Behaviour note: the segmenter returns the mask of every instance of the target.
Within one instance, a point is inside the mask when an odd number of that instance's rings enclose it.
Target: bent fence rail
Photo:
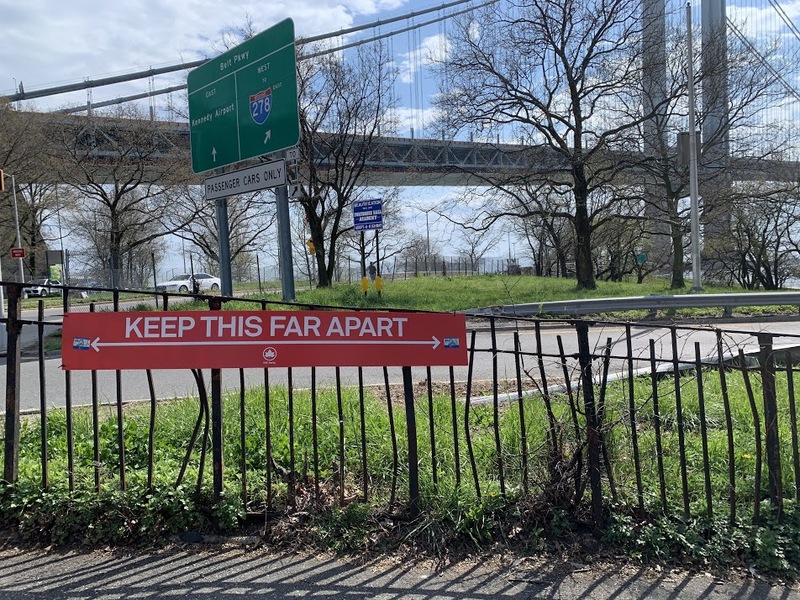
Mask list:
[[[612,509],[664,514],[761,520],[764,498],[771,516],[781,517],[786,497],[800,501],[800,455],[795,394],[796,368],[792,350],[800,336],[786,332],[577,320],[545,321],[530,317],[472,316],[468,324],[468,367],[402,368],[380,367],[230,369],[212,373],[193,368],[176,386],[177,374],[160,372],[60,372],[58,355],[47,352],[47,331],[59,328],[60,316],[47,318],[41,300],[36,315],[23,319],[19,284],[8,284],[7,334],[4,475],[6,482],[76,490],[132,489],[188,485],[200,490],[235,492],[245,511],[269,516],[327,505],[342,506],[355,500],[392,508],[421,508],[419,500],[460,493],[471,498],[540,499],[601,531]],[[67,287],[62,311],[101,310],[100,304],[72,305]],[[150,292],[150,310],[164,310],[176,295],[159,294],[157,303]],[[35,330],[31,355],[22,360],[23,332]],[[239,300],[261,311],[272,307],[268,300]],[[124,310],[120,292],[115,292],[107,309]],[[229,299],[203,295],[197,302],[219,305]],[[209,394],[209,387],[218,390],[220,407]]]
[[[709,294],[660,295],[608,298],[577,299],[565,301],[555,301],[497,306],[469,311],[473,314],[487,316],[524,317],[548,315],[565,316],[574,316],[592,314],[615,313],[636,310],[647,310],[652,311],[697,308],[723,308],[727,315],[735,308],[757,306],[800,306],[800,292],[776,292]]]

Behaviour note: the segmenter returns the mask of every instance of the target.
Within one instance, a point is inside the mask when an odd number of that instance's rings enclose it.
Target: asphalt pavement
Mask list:
[[[6,548],[0,551],[0,595],[4,600],[178,598],[185,600],[230,600],[241,598],[261,600],[297,597],[351,598],[378,600],[404,599],[425,600],[468,600],[557,598],[564,600],[591,599],[670,599],[693,600],[722,598],[763,600],[800,598],[797,586],[771,583],[751,577],[721,579],[705,573],[693,574],[668,570],[661,571],[624,564],[586,565],[574,562],[540,558],[475,560],[439,568],[432,565],[382,558],[350,561],[328,556],[309,556],[227,545],[187,547],[151,552],[52,552]]]

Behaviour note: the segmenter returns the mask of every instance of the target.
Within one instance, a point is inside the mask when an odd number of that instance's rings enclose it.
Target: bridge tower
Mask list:
[[[654,114],[652,118],[646,121],[643,126],[643,148],[645,156],[655,158],[658,163],[668,142],[667,137],[668,117],[664,111],[658,112],[657,107],[666,99],[666,41],[665,30],[666,26],[665,5],[666,0],[642,0],[643,39],[642,43],[643,107],[645,113]],[[665,217],[668,213],[664,187],[656,183],[658,176],[645,180],[644,192],[646,197],[645,212],[648,218],[648,226],[651,233],[642,240],[641,246],[636,248],[637,253],[642,253],[648,256],[648,260],[660,264],[666,263],[671,254],[670,225]]]
[[[704,77],[702,99],[705,116],[702,129],[703,157],[704,166],[708,168],[722,168],[729,154],[728,107],[729,96],[728,91],[728,80],[726,0],[702,0],[701,9],[702,44],[701,66]]]
[[[703,242],[701,246],[703,269],[713,279],[720,260],[726,257],[731,251],[729,234],[731,221],[730,196],[732,189],[732,176],[728,167],[730,154],[729,109],[726,0],[702,0],[701,9],[702,43],[701,66],[703,75],[702,94],[703,121],[701,130],[702,152],[699,166],[701,175],[700,192],[702,203]]]
[[[700,138],[702,143],[701,168],[707,179],[711,175],[714,183],[700,187],[704,203],[703,219],[707,239],[725,232],[728,222],[724,199],[728,189],[723,173],[729,157],[728,78],[726,0],[701,0],[701,33],[702,111],[703,117]],[[642,0],[642,15],[645,34],[642,51],[645,100],[645,111],[651,112],[666,96],[666,42],[665,27],[666,21],[665,0]],[[671,246],[670,226],[663,218],[667,213],[663,188],[651,182],[645,185],[645,192],[650,198],[648,206],[652,231],[648,248],[643,249],[656,261],[663,261],[671,254],[674,262],[673,270],[679,269],[684,256]],[[645,155],[661,157],[661,146],[667,144],[667,116],[658,115],[643,125]]]

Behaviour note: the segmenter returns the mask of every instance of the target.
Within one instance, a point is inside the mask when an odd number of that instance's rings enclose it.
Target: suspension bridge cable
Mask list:
[[[780,17],[783,22],[789,29],[792,33],[796,39],[800,40],[800,32],[786,12],[783,9],[775,0],[769,0],[769,2]]]
[[[788,82],[784,78],[766,59],[750,41],[746,37],[730,19],[726,19],[728,25],[737,37],[762,64],[776,80],[782,84],[786,91],[793,96],[795,100],[800,101],[800,93]]]
[[[297,60],[306,60],[337,52],[339,52],[383,39],[389,38],[448,19],[494,4],[500,0],[488,0],[473,7],[450,13],[444,16],[392,31],[349,43],[300,56]],[[93,105],[97,107],[115,105],[143,98],[142,93],[131,96],[126,96]],[[69,114],[86,110],[85,106],[81,105],[57,110],[51,112]],[[186,84],[153,91],[151,95],[158,95],[186,88]],[[197,61],[195,66],[199,66],[207,61]],[[196,63],[184,63],[184,65],[192,65]],[[13,96],[8,96],[9,100],[13,101]],[[325,34],[333,38],[334,34]],[[303,42],[307,43],[309,39],[304,39]]]
[[[152,76],[196,68],[211,59],[205,58],[199,60],[153,68],[128,74],[97,79],[86,79],[80,82],[30,91],[21,91],[4,97],[10,102],[14,102],[50,96],[119,83],[147,78]],[[434,7],[417,11],[389,19],[379,20],[368,24],[302,39],[307,43],[311,43],[345,35],[387,24],[472,2],[474,0],[454,0],[454,1]],[[475,10],[498,0],[491,0],[468,10]]]

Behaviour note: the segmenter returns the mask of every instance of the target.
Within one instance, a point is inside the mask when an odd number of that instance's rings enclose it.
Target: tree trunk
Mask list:
[[[575,204],[575,215],[573,221],[575,232],[575,259],[577,286],[581,289],[596,289],[596,285],[592,257],[591,234],[592,227],[588,209],[589,192],[584,166],[579,160],[573,167],[574,194]],[[576,141],[576,148],[580,149],[579,137]]]
[[[111,287],[115,289],[121,287],[122,283],[121,279],[122,249],[122,235],[119,228],[117,215],[111,215],[111,227],[109,244],[111,279]]]
[[[670,289],[681,289],[685,287],[683,249],[683,232],[681,224],[673,221],[670,226],[671,231],[672,253],[671,280]]]
[[[596,284],[592,260],[591,247],[591,226],[589,219],[586,202],[586,198],[579,198],[576,193],[576,213],[573,221],[576,235],[575,244],[575,261],[577,286],[581,289],[596,289]]]

